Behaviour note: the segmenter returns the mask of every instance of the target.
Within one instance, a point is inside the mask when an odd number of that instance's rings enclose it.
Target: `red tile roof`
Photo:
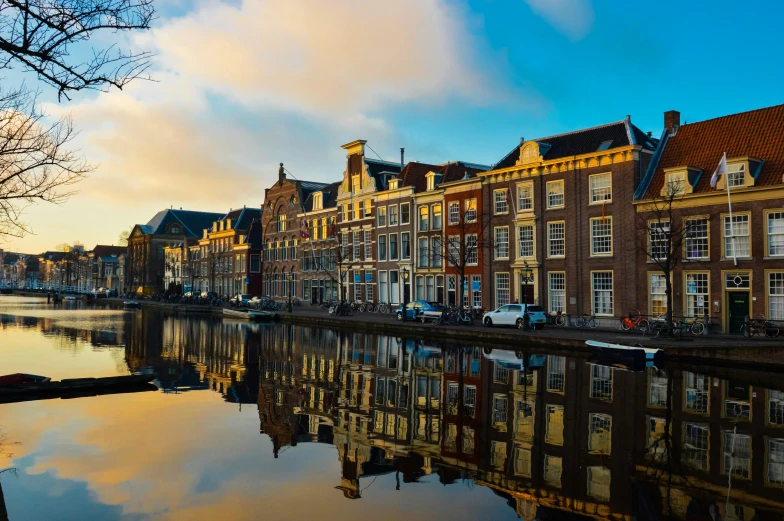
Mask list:
[[[725,151],[729,159],[736,157],[753,156],[765,160],[754,186],[767,186],[781,184],[784,173],[784,105],[770,107],[680,126],[674,136],[670,136],[665,145],[654,174],[644,198],[651,198],[660,193],[664,183],[664,169],[686,166],[704,170],[693,190],[696,194],[716,191],[710,185],[710,178]]]

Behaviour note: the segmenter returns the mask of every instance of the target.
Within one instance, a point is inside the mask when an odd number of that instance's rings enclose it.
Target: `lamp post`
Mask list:
[[[287,274],[288,286],[288,310],[287,308],[288,313],[292,313],[293,312],[292,305],[292,298],[291,291],[293,278],[293,274],[294,273],[290,272]]]
[[[527,288],[529,280],[531,277],[532,271],[527,262],[528,261],[524,261],[523,275],[524,279],[524,298],[525,312],[526,328],[530,327],[529,326],[528,309],[528,301]]]
[[[408,282],[409,274],[409,270],[404,266],[401,271],[403,279],[403,298],[402,317],[402,321],[407,321],[407,313],[406,309],[407,303],[407,294],[406,290]]]

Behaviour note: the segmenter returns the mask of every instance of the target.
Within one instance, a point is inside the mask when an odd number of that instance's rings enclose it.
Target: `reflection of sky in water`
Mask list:
[[[10,520],[157,520],[164,521],[212,519],[253,520],[338,519],[342,520],[391,519],[430,520],[517,519],[514,510],[488,488],[457,484],[445,487],[438,483],[438,475],[425,476],[420,484],[405,484],[396,492],[395,474],[361,478],[362,499],[349,501],[336,486],[340,485],[341,470],[337,451],[333,445],[303,443],[274,459],[270,437],[259,433],[259,413],[255,404],[244,404],[241,411],[218,393],[203,389],[176,395],[156,392],[63,400],[52,400],[0,405],[0,429],[19,445],[9,447],[10,456],[0,456],[0,468],[15,466],[20,469],[18,478],[5,473],[1,478]],[[21,371],[46,374],[56,378],[127,373],[123,347],[95,347],[79,337],[65,341],[58,335],[43,335],[40,329],[7,324],[0,332],[0,374]],[[18,314],[52,320],[55,328],[103,328],[105,323],[120,331],[122,313],[80,309],[75,312],[34,309],[35,304],[24,301]],[[15,312],[7,297],[0,297],[0,315]]]

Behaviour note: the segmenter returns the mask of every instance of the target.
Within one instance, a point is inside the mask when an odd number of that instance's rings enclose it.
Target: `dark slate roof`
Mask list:
[[[9,265],[19,260],[19,255],[15,253],[5,253],[3,257],[3,263]]]
[[[413,187],[415,192],[422,192],[426,190],[427,185],[426,174],[432,171],[438,174],[441,174],[441,178],[437,181],[439,184],[463,179],[467,175],[474,178],[478,172],[486,171],[488,168],[477,168],[477,165],[469,164],[459,161],[455,161],[439,165],[436,165],[424,163],[412,162],[407,163],[399,177],[400,180],[399,187],[408,186]]]
[[[365,156],[364,160],[367,167],[367,171],[370,176],[373,177],[376,183],[376,189],[380,191],[387,188],[386,180],[390,177],[398,176],[401,171],[401,167],[400,163],[390,162],[376,159],[372,159]]]
[[[109,257],[113,255],[119,255],[123,254],[127,252],[127,246],[116,246],[100,245],[96,245],[92,250],[95,258],[105,257]]]
[[[247,230],[251,222],[255,218],[261,218],[261,208],[252,208],[244,207],[239,209],[234,209],[228,212],[222,219],[232,219],[232,228],[239,230]]]
[[[66,257],[67,253],[63,252],[47,251],[39,257],[46,261],[57,262],[62,260]]]
[[[653,163],[643,182],[648,185],[644,198],[651,198],[660,193],[664,183],[664,169],[680,167],[690,167],[703,170],[692,192],[703,193],[716,191],[710,184],[710,179],[725,151],[728,159],[747,156],[757,157],[764,162],[758,172],[751,171],[752,175],[756,174],[755,186],[768,186],[782,184],[784,173],[784,105],[778,105],[689,124],[681,125],[674,134],[666,137],[657,163]]]
[[[337,181],[326,185],[320,190],[323,195],[322,206],[323,209],[333,208],[336,207],[337,194],[339,186],[341,185],[342,181]],[[306,201],[304,205],[305,212],[313,211],[313,198],[310,197],[302,200]]]
[[[603,142],[610,141],[609,149],[633,145],[639,145],[650,150],[655,150],[659,140],[647,136],[647,134],[631,123],[629,119],[615,122],[562,134],[540,138],[532,140],[540,144],[540,150],[545,161],[595,152]],[[514,166],[519,158],[520,143],[518,144],[492,168],[501,169]]]
[[[186,235],[190,237],[202,237],[202,230],[210,228],[213,222],[223,218],[223,214],[207,212],[203,212],[183,210],[167,209],[159,212],[141,229],[146,233],[155,235],[165,233],[165,227],[173,221],[178,221],[183,227]]]
[[[38,257],[29,255],[26,260],[25,267],[26,271],[31,272],[39,270],[39,261]]]
[[[119,256],[115,255],[116,256],[104,256],[100,257],[100,260],[105,263],[119,263]]]

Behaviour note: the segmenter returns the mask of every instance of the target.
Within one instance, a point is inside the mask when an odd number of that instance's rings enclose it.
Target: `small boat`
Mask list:
[[[651,348],[638,345],[633,346],[609,343],[587,339],[586,344],[594,351],[605,356],[632,359],[637,362],[641,361],[646,363],[651,362],[655,365],[659,365],[663,356],[663,350],[659,348]]]
[[[231,318],[235,318],[245,320],[261,321],[266,320],[274,320],[275,314],[267,311],[245,310],[227,308],[223,308],[223,313],[224,317]]]
[[[72,295],[69,295],[64,297],[64,300],[69,301],[74,301],[78,299],[76,297]]]
[[[42,376],[29,374],[17,373],[0,376],[0,387],[17,385],[38,382],[46,382],[50,381],[50,378]]]
[[[32,380],[13,382],[20,379],[18,375],[9,375],[0,377],[0,382],[10,382],[0,384],[0,402],[10,399],[20,398],[25,399],[37,397],[48,397],[68,395],[72,393],[99,392],[115,389],[127,389],[145,386],[157,377],[153,374],[134,374],[130,375],[99,378],[64,379],[60,381],[52,381],[48,378],[34,375],[21,375],[25,377],[32,377]]]
[[[125,301],[123,302],[124,308],[129,309],[139,309],[141,304],[137,301],[130,300],[132,301]]]

